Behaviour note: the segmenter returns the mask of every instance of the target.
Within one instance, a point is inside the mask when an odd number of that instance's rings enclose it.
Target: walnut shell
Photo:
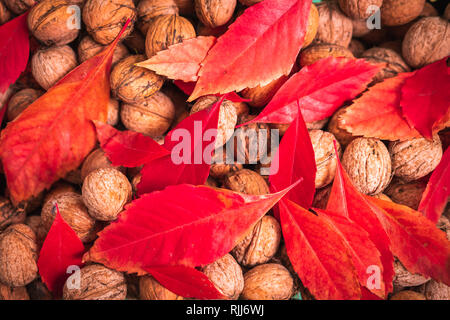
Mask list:
[[[133,52],[140,54],[145,54],[145,35],[144,35],[137,29],[133,29],[132,33],[128,36],[123,41],[128,48]]]
[[[90,173],[84,180],[82,188],[82,193],[83,201],[88,209],[91,216],[96,219],[102,221],[111,221],[116,219],[118,215],[123,209],[124,205],[131,199],[132,188],[130,183],[124,174],[117,170],[112,168],[100,168]]]
[[[438,282],[434,280],[431,280],[425,284],[424,287],[424,296],[425,296],[427,300],[450,300],[450,286],[445,285],[444,283]]]
[[[405,183],[397,179],[393,180],[386,189],[385,192],[395,203],[401,204],[409,207],[415,210],[417,210],[422,197],[424,190],[425,192],[426,184],[420,181],[413,181]]]
[[[339,5],[341,9],[345,14],[351,18],[360,20],[369,18],[372,14],[372,11],[368,10],[370,6],[382,7],[383,0],[338,0]]]
[[[238,299],[244,287],[244,278],[243,273],[241,268],[234,258],[230,254],[226,254],[226,255],[222,257],[214,262],[203,267],[202,271],[209,279],[214,285],[219,292],[229,299],[234,300]]]
[[[320,130],[310,130],[309,133],[313,148],[315,156],[315,160],[317,169],[315,181],[315,188],[321,188],[329,184],[333,181],[335,174],[337,163],[333,142],[336,140],[333,134]],[[339,142],[336,141],[336,146],[340,157],[341,152],[341,148]]]
[[[38,50],[33,56],[31,62],[31,70],[34,78],[42,88],[47,90],[55,84],[73,69],[77,66],[77,58],[75,53],[70,46],[65,45],[60,47],[52,47]]]
[[[293,278],[287,269],[280,264],[270,263],[256,266],[244,274],[244,289],[240,298],[247,300],[287,300],[291,298],[294,290],[294,283]]]
[[[194,0],[174,0],[179,10],[179,13],[184,16],[190,16],[194,14],[194,6],[195,8]]]
[[[223,187],[234,191],[246,194],[257,195],[262,195],[270,193],[269,188],[266,182],[263,177],[259,174],[251,170],[247,169],[243,169],[236,172],[231,173],[225,177],[223,183]]]
[[[208,186],[214,188],[218,188],[219,186],[218,182],[213,178],[209,176],[208,177],[205,183],[205,186]]]
[[[132,0],[87,0],[83,8],[82,18],[87,30],[94,40],[99,43],[105,45],[110,44],[116,38],[128,19],[132,20],[131,21],[124,32],[122,36],[124,38],[132,32],[134,22],[136,19],[136,10]]]
[[[413,20],[419,16],[423,9],[426,0],[383,0],[383,3],[381,7],[381,20],[383,25],[389,26],[393,26],[402,25],[407,23]]]
[[[364,51],[366,50],[364,44],[360,41],[356,39],[352,39],[352,40],[349,45],[348,50],[352,53],[355,58],[360,58]]]
[[[195,0],[195,11],[198,18],[204,25],[211,28],[215,28],[224,25],[232,18],[236,5],[236,0]]]
[[[234,161],[234,157],[231,155],[227,156],[227,152],[226,148],[219,148],[218,150],[217,148],[213,157],[211,166],[210,171],[210,177],[220,180],[229,174],[243,169],[243,165]]]
[[[306,122],[306,126],[308,130],[320,130],[324,128],[327,123],[329,119],[330,118],[326,118],[324,119],[311,122]]]
[[[155,18],[150,24],[146,35],[145,50],[147,57],[150,58],[159,51],[167,49],[170,45],[182,42],[183,40],[196,37],[195,29],[187,19],[177,15],[164,15]]]
[[[389,150],[392,160],[392,167],[394,175],[406,182],[419,179],[425,176],[434,170],[439,163],[442,157],[442,144],[438,135],[434,135],[432,142],[424,138],[417,138],[404,141],[392,142],[389,143]]]
[[[450,37],[448,36],[450,32],[450,25],[449,21],[436,17],[425,17],[416,22],[407,32],[403,40],[402,49],[403,56],[406,62],[413,68],[419,68],[444,58],[450,54]]]
[[[340,45],[347,48],[352,38],[353,27],[352,20],[342,13],[338,6],[337,2],[333,1],[324,1],[316,5],[319,13],[319,24],[317,33],[314,42],[317,43],[324,43]]]
[[[19,287],[10,287],[0,283],[0,301],[3,300],[30,300],[26,287],[23,286]]]
[[[83,182],[87,175],[96,169],[103,168],[115,168],[125,174],[125,169],[122,167],[114,167],[102,149],[98,148],[91,152],[85,159],[81,167],[81,175]]]
[[[344,148],[349,144],[355,139],[358,137],[353,135],[352,134],[343,128],[340,120],[341,116],[345,113],[346,107],[344,107],[339,109],[335,112],[331,118],[327,128],[328,131],[333,134],[342,147]]]
[[[268,84],[263,86],[259,86],[252,88],[247,88],[240,92],[243,98],[251,100],[247,102],[250,106],[257,107],[262,107],[269,103],[275,94],[284,83],[288,80],[289,76],[281,76],[281,77],[272,81]]]
[[[250,230],[242,241],[233,248],[232,253],[238,263],[244,266],[249,267],[268,262],[276,253],[278,250],[281,238],[281,228],[279,223],[273,216],[266,215]]]
[[[379,45],[380,48],[384,48],[389,49],[394,51],[401,56],[402,54],[402,42],[399,40],[396,40],[392,41],[388,41],[384,42]]]
[[[8,286],[15,287],[24,286],[33,281],[37,276],[37,253],[36,236],[30,227],[24,224],[14,224],[6,229],[3,233],[0,234],[0,282]]]
[[[143,34],[147,33],[150,22],[155,18],[162,15],[177,15],[179,11],[178,7],[174,0],[141,0],[137,6],[138,22],[138,27]]]
[[[439,219],[436,225],[436,226],[444,232],[446,233],[446,236],[449,241],[450,241],[450,220],[446,215],[445,216],[446,212],[444,212]],[[448,205],[448,202],[447,203]]]
[[[138,104],[143,103],[162,87],[164,80],[163,78],[152,71],[142,67],[135,66],[135,64],[146,59],[144,55],[132,55],[118,62],[112,70],[110,77],[111,90],[115,97],[129,104]]]
[[[97,264],[93,264],[83,267],[80,271],[80,288],[72,288],[71,278],[69,277],[66,282],[63,289],[63,300],[124,300],[127,293],[127,287],[124,275],[120,272],[113,270]]]
[[[350,50],[344,47],[338,45],[324,44],[316,44],[311,46],[310,46],[302,51],[299,56],[298,63],[300,67],[303,67],[314,63],[321,59],[329,57],[339,57],[354,58],[354,57]]]
[[[362,37],[366,35],[371,32],[371,28],[370,30],[367,25],[367,20],[357,20],[353,19],[352,22],[352,36],[358,38]]]
[[[41,222],[42,219],[40,215],[37,216],[35,215],[31,216],[27,216],[24,223],[32,229],[36,236],[36,241],[37,247],[40,251],[40,249],[47,235],[48,231],[43,226]]]
[[[402,73],[411,71],[410,67],[406,63],[403,59],[401,55],[394,51],[390,49],[377,47],[372,48],[367,50],[360,56],[370,62],[376,64],[387,64],[377,74],[373,79],[374,82],[380,82],[387,78],[395,77],[398,73]]]
[[[240,3],[245,6],[251,6],[264,0],[239,0]]]
[[[5,23],[11,19],[13,17],[11,12],[6,6],[4,3],[5,2],[0,1],[0,25],[1,25]]]
[[[311,4],[308,20],[307,30],[305,35],[303,44],[303,48],[305,48],[310,45],[313,41],[317,33],[319,26],[319,13],[317,7],[313,4]]]
[[[364,194],[373,195],[380,193],[385,189],[390,182],[392,175],[391,160],[388,149],[380,140],[371,138],[357,138],[350,143],[345,150],[342,159],[342,164],[357,190]]]
[[[67,192],[65,193],[59,194],[47,201],[44,205],[41,212],[41,221],[42,225],[47,232],[50,230],[56,215],[56,205],[57,203],[61,215],[64,220],[75,232],[82,242],[86,243],[91,241],[95,236],[94,231],[95,220],[89,215],[86,207],[80,194],[73,192]]]
[[[118,124],[119,120],[119,104],[118,100],[114,99],[115,98],[110,98],[108,104],[108,110],[107,119],[106,123],[112,126],[116,126]]]
[[[391,296],[390,300],[426,300],[425,296],[417,292],[409,290],[403,290],[405,291],[401,291]]]
[[[312,207],[320,209],[325,210],[328,202],[329,196],[331,192],[331,185],[326,186],[326,187],[316,190],[316,192],[314,196]]]
[[[84,36],[80,42],[77,49],[78,56],[80,63],[81,63],[91,58],[104,50],[107,46],[102,45],[94,41],[91,36]],[[129,55],[129,51],[123,43],[118,43],[113,54],[112,63],[112,67],[119,61]]]
[[[60,194],[70,192],[76,192],[76,190],[74,186],[64,181],[59,181],[54,184],[53,185],[52,187],[46,194],[43,201],[44,204],[49,200],[55,197]]]
[[[127,129],[147,135],[151,137],[157,137],[163,135],[168,129],[174,120],[175,112],[175,108],[171,100],[164,94],[158,91],[145,101],[139,104],[123,104],[121,108],[120,114],[122,122]]]
[[[3,1],[7,8],[13,12],[14,14],[19,15],[25,12],[30,8],[34,6],[34,5],[39,2],[35,0],[3,0]]]
[[[167,289],[163,286],[151,276],[143,276],[139,278],[139,296],[140,300],[183,300],[184,298],[174,293]]]
[[[26,216],[26,211],[22,208],[15,208],[10,201],[6,198],[0,196],[0,233],[9,226],[13,224],[20,223],[24,223]]]
[[[8,107],[6,116],[8,121],[11,121],[18,117],[22,111],[26,109],[29,105],[39,98],[43,93],[43,91],[30,88],[25,89],[21,90],[14,94],[11,98],[8,103]]]
[[[33,35],[44,44],[48,46],[54,45],[59,46],[65,45],[76,39],[80,30],[69,23],[73,20],[74,10],[69,8],[75,4],[70,0],[42,0],[36,5],[32,7],[27,18],[29,28]]]
[[[429,281],[430,279],[423,276],[419,274],[413,274],[408,271],[401,263],[400,261],[396,260],[394,262],[394,266],[395,276],[393,282],[394,286],[402,288],[405,287],[412,287],[419,286]]]

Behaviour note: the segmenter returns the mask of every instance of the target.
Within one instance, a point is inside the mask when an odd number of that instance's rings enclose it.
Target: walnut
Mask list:
[[[309,133],[313,148],[314,149],[315,159],[317,169],[315,181],[315,188],[321,188],[329,184],[333,181],[335,174],[337,163],[333,142],[335,138],[331,133],[320,130],[310,130]],[[340,144],[336,140],[336,146],[340,157],[341,151]]]
[[[138,189],[137,188],[137,187],[140,182],[142,178],[142,174],[139,172],[132,178],[131,182],[133,194],[136,194]]]
[[[313,4],[311,4],[308,20],[307,30],[305,35],[303,44],[303,48],[305,48],[311,44],[316,36],[319,26],[319,13],[317,7]]]
[[[369,47],[372,46],[376,46],[388,40],[389,40],[389,34],[388,29],[385,28],[381,29],[374,29],[370,30],[367,34],[361,37],[361,41],[362,39]]]
[[[0,1],[0,25],[4,24],[9,21],[12,17],[12,13],[10,11],[6,6],[4,3],[5,2]]]
[[[390,49],[383,48],[377,47],[373,47],[363,53],[361,57],[370,62],[376,64],[387,64],[378,73],[373,79],[374,82],[380,82],[387,78],[395,77],[399,73],[408,72],[412,70],[410,68],[403,59],[401,55],[394,51]]]
[[[244,287],[244,279],[242,269],[236,261],[230,254],[226,254],[226,255],[222,257],[214,262],[203,267],[202,271],[209,279],[214,285],[219,292],[229,299],[234,300],[238,299]]]
[[[331,118],[330,122],[328,124],[328,131],[333,134],[342,147],[344,148],[349,144],[355,139],[358,137],[354,136],[349,132],[343,128],[340,120],[340,116],[345,113],[346,107],[344,107],[339,109],[335,112]]]
[[[153,137],[157,137],[163,135],[168,129],[174,120],[175,112],[175,108],[171,100],[164,94],[158,91],[141,104],[123,104],[121,108],[120,114],[122,122],[127,129]]]
[[[360,20],[369,18],[373,13],[370,9],[370,5],[371,6],[381,7],[383,0],[338,0],[339,5],[341,9],[345,14],[351,18]]]
[[[294,290],[294,283],[293,278],[287,269],[280,264],[272,263],[268,263],[266,264],[258,265],[244,274],[244,289],[240,298],[247,300],[287,300],[291,298]]]
[[[80,271],[80,288],[78,288],[71,282],[71,278],[69,277],[66,282],[63,289],[63,300],[124,300],[127,293],[127,287],[124,275],[118,271],[112,270],[101,265],[95,264],[94,264],[83,267]]]
[[[82,63],[87,60],[93,57],[104,50],[108,46],[102,45],[94,41],[91,36],[84,36],[80,42],[77,49],[78,56],[80,63]],[[118,43],[113,54],[112,63],[113,66],[119,61],[129,55],[129,51],[123,43]]]
[[[21,90],[14,94],[11,98],[8,103],[8,107],[6,116],[8,121],[11,121],[18,117],[22,111],[26,109],[26,108],[36,100],[43,94],[43,91],[30,88],[25,89]]]
[[[53,298],[52,294],[45,285],[40,278],[38,278],[32,282],[28,285],[27,286],[27,290],[31,300],[53,300]]]
[[[15,208],[8,199],[0,196],[0,233],[9,226],[13,224],[20,223],[24,223],[26,216],[26,211],[22,208]]]
[[[430,141],[424,138],[417,138],[404,141],[390,142],[389,145],[389,150],[392,160],[392,167],[394,175],[406,182],[419,179],[425,176],[434,170],[439,163],[442,157],[442,145],[439,136],[435,135],[432,141]]]
[[[138,29],[134,29],[131,34],[124,39],[123,41],[128,48],[133,52],[140,54],[144,54],[145,52],[145,35],[142,34]]]
[[[43,226],[41,222],[42,219],[40,215],[32,215],[34,216],[29,216],[25,219],[24,223],[32,229],[36,236],[36,243],[39,251],[47,235],[48,231]]]
[[[207,186],[213,188],[218,188],[219,186],[218,182],[213,178],[209,176],[208,175],[207,181],[206,179],[205,186]]]
[[[439,219],[436,226],[444,232],[446,233],[446,236],[449,241],[450,241],[450,221],[448,217],[444,215],[442,215]],[[445,215],[445,212],[444,213]]]
[[[65,45],[76,39],[80,30],[69,23],[70,19],[73,19],[74,10],[69,8],[75,4],[70,0],[42,0],[36,5],[32,7],[27,18],[29,29],[36,38],[43,43],[48,46],[54,45],[59,46]]]
[[[402,52],[405,60],[412,68],[419,68],[444,58],[450,54],[450,38],[448,35],[450,32],[450,25],[449,21],[436,17],[425,17],[416,22],[408,31],[405,36],[402,46]]]
[[[81,176],[83,181],[89,173],[97,169],[102,168],[114,168],[120,171],[125,174],[125,169],[122,167],[114,167],[102,149],[98,148],[91,152],[86,158],[83,163],[81,167]]]
[[[356,39],[352,39],[352,40],[349,45],[348,50],[352,53],[355,58],[360,58],[364,51],[365,51],[365,47],[363,43],[360,41]]]
[[[212,159],[212,162],[210,170],[210,176],[216,179],[220,180],[230,173],[238,171],[243,169],[243,165],[234,161],[234,157],[227,155],[227,151],[225,146],[225,148],[216,149],[215,153]]]
[[[319,26],[314,42],[317,43],[324,43],[340,45],[344,47],[348,47],[352,37],[353,25],[351,19],[344,15],[339,8],[336,2],[327,0],[317,4],[317,8],[319,13]]]
[[[141,0],[137,6],[137,13],[139,18],[138,23],[138,27],[143,34],[147,33],[150,22],[155,18],[159,16],[164,15],[178,14],[179,10],[174,0]]]
[[[236,0],[195,0],[195,11],[198,18],[204,25],[211,28],[215,28],[224,25],[232,18],[236,5]]]
[[[362,37],[366,35],[371,32],[371,28],[370,30],[367,25],[367,20],[354,20],[356,19],[352,20],[352,36],[358,38]]]
[[[422,197],[424,190],[425,192],[426,184],[420,181],[413,181],[405,183],[397,179],[393,180],[386,189],[385,192],[395,203],[401,204],[409,207],[415,210],[417,210]]]
[[[443,283],[435,281],[436,280],[431,280],[425,284],[424,287],[424,294],[427,300],[450,300],[450,287]]]
[[[79,185],[83,182],[81,178],[81,172],[80,168],[73,170],[66,174],[67,175],[63,178],[65,181],[75,185]]]
[[[412,287],[419,286],[425,283],[430,280],[430,279],[423,276],[419,274],[413,274],[408,271],[407,270],[401,263],[397,258],[394,262],[394,266],[395,276],[393,282],[394,286],[401,288],[406,287]]]
[[[381,20],[383,25],[389,26],[393,26],[402,25],[407,23],[413,20],[420,15],[423,9],[426,0],[383,0],[383,3],[381,7]]]
[[[354,57],[350,50],[344,47],[338,45],[324,44],[316,44],[311,46],[310,46],[302,51],[299,56],[298,63],[300,67],[303,67],[314,63],[321,59],[329,57],[339,57],[354,58]]]
[[[237,116],[236,109],[234,105],[231,101],[224,100],[220,107],[215,146],[215,149],[222,147],[232,136],[237,122]],[[205,109],[210,107],[218,101],[218,97],[214,96],[205,96],[198,99],[191,109],[190,113],[191,115],[197,112]]]
[[[47,232],[50,230],[56,215],[56,203],[58,206],[59,212],[64,220],[75,232],[82,242],[86,243],[92,241],[95,236],[94,231],[95,220],[90,216],[86,207],[80,194],[73,192],[67,192],[65,193],[59,194],[47,201],[44,205],[41,212],[41,221],[42,225]]]
[[[179,13],[184,16],[190,16],[194,14],[194,9],[195,3],[194,5],[194,0],[174,0],[179,10]]]
[[[251,170],[247,169],[243,169],[236,172],[233,172],[229,174],[224,178],[223,185],[224,188],[232,190],[236,192],[253,195],[262,195],[270,193],[269,188],[266,182],[263,177],[259,174]]]
[[[43,201],[44,205],[48,200],[55,198],[58,195],[63,193],[72,192],[76,192],[76,190],[74,186],[73,185],[63,181],[59,181],[54,184],[53,185],[52,187],[46,194]]]
[[[328,202],[329,196],[331,192],[331,185],[329,185],[321,189],[316,190],[316,194],[315,192],[313,203],[311,207],[320,209],[325,210]]]
[[[417,292],[409,290],[403,290],[405,291],[401,291],[391,296],[390,300],[426,300],[425,296]]]
[[[118,215],[123,209],[124,205],[131,199],[132,188],[130,183],[124,174],[117,170],[112,168],[100,168],[90,173],[84,180],[82,188],[82,196],[85,204],[89,211],[89,214],[94,218],[101,221],[111,221],[116,219]]]
[[[242,241],[236,245],[232,251],[233,256],[235,257],[237,262],[244,266],[249,267],[268,262],[276,253],[279,247],[281,236],[281,228],[279,223],[273,216],[266,215],[250,230]]]
[[[379,47],[382,48],[389,49],[394,51],[401,56],[402,52],[402,42],[399,40],[395,40],[393,41],[387,41],[380,44]]]
[[[142,67],[135,66],[135,64],[146,59],[144,55],[132,55],[118,62],[112,70],[110,77],[111,90],[115,97],[129,104],[136,104],[143,103],[162,87],[164,80],[163,78],[152,71]]]
[[[281,76],[281,77],[272,81],[268,84],[263,86],[259,86],[252,88],[247,88],[240,92],[243,98],[251,100],[247,103],[253,107],[262,107],[269,103],[275,94],[284,83],[288,80],[289,76]]]
[[[38,50],[33,56],[31,62],[31,68],[33,76],[40,86],[47,90],[55,84],[73,69],[77,66],[77,60],[75,52],[69,46],[65,45],[65,46],[47,48]]]
[[[3,0],[3,1],[7,8],[13,12],[14,14],[19,15],[25,12],[30,8],[34,6],[34,5],[39,2],[35,0]]]
[[[374,195],[381,192],[386,188],[390,181],[392,176],[391,159],[388,150],[381,140],[370,138],[357,138],[350,143],[345,150],[342,159],[342,164],[357,190],[363,194]]]
[[[10,287],[0,283],[0,301],[3,300],[30,300],[26,287],[23,286],[19,287]]]
[[[115,98],[110,98],[108,104],[108,110],[107,119],[106,123],[112,126],[114,126],[118,124],[119,120],[119,104],[118,100],[114,99]]]
[[[143,276],[139,278],[139,296],[140,300],[183,300],[184,298],[174,293],[167,289],[163,286],[151,276]]]
[[[182,42],[183,40],[196,37],[195,29],[187,19],[177,15],[164,15],[155,18],[150,24],[146,36],[145,47],[145,51],[148,58],[152,57],[154,55],[159,51],[167,49],[170,45]]]
[[[239,0],[239,2],[243,5],[247,6],[251,6],[264,0]]]
[[[130,34],[133,29],[133,24],[136,19],[136,10],[132,0],[87,0],[83,8],[82,18],[87,30],[94,40],[99,43],[105,45],[110,44],[116,38],[128,19],[132,20],[131,21],[122,36],[124,38]]]
[[[326,118],[324,119],[311,122],[306,122],[306,126],[308,130],[320,130],[324,128],[327,123],[329,119],[330,118]]]
[[[37,277],[37,254],[36,237],[31,228],[24,224],[14,224],[6,229],[3,233],[0,234],[0,282],[8,286],[14,287],[18,287],[26,285],[32,281]]]

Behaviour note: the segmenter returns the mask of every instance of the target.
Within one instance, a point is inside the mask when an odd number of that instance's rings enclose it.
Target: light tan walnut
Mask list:
[[[403,59],[401,55],[394,51],[390,49],[384,48],[374,47],[362,53],[361,57],[370,62],[374,64],[385,64],[382,70],[381,70],[376,74],[372,81],[379,82],[387,78],[395,77],[398,73],[402,73],[411,71],[410,67],[406,63]]]
[[[155,18],[162,15],[178,14],[179,10],[174,0],[143,0],[138,3],[137,7],[138,21],[137,25],[142,34],[146,34],[147,33],[150,22]]]
[[[393,295],[389,300],[426,300],[425,296],[417,292],[409,290],[403,290],[405,291],[401,291]]]
[[[394,263],[394,267],[395,275],[393,282],[394,286],[402,288],[407,287],[412,287],[419,286],[429,281],[430,279],[423,276],[419,274],[413,274],[408,271],[401,263],[400,261],[396,259]]]
[[[267,183],[261,175],[254,171],[247,169],[243,169],[236,172],[231,173],[225,177],[223,183],[223,187],[231,190],[237,192],[254,195],[261,195],[270,193]]]
[[[369,18],[374,12],[370,10],[370,6],[381,7],[383,0],[338,0],[339,5],[342,11],[348,16],[353,19],[358,19],[360,20]]]
[[[84,36],[80,42],[77,49],[78,56],[80,63],[81,63],[93,57],[99,53],[106,49],[107,45],[102,45],[94,41],[91,36]],[[112,61],[112,67],[119,61],[129,55],[129,52],[127,48],[124,44],[120,42],[117,45],[114,51]]]
[[[339,57],[354,58],[354,57],[351,51],[345,47],[337,45],[325,44],[316,44],[309,47],[305,49],[300,53],[298,62],[300,67],[302,67],[313,64],[319,60],[329,57]]]
[[[229,174],[243,169],[243,165],[235,162],[234,157],[227,155],[225,147],[220,149],[216,149],[215,153],[212,159],[212,162],[210,170],[210,177],[220,180]]]
[[[114,168],[120,171],[125,174],[125,169],[122,167],[117,167],[113,166],[105,153],[102,149],[98,148],[91,152],[86,158],[83,163],[81,167],[81,175],[83,182],[88,174],[97,169],[102,168]]]
[[[24,223],[26,216],[26,211],[22,208],[18,208],[13,206],[9,199],[0,196],[0,233],[9,226],[13,224],[20,223]]]
[[[346,47],[349,45],[352,37],[353,27],[352,20],[342,13],[336,1],[327,0],[317,4],[317,8],[319,13],[319,26],[314,42],[317,43],[323,43],[334,44]]]
[[[340,120],[341,116],[345,113],[346,107],[342,107],[335,112],[331,118],[327,128],[329,132],[333,134],[337,140],[344,149],[355,139],[358,137],[351,134],[351,133],[344,129],[342,125]]]
[[[319,27],[319,13],[317,7],[313,4],[311,4],[310,11],[308,19],[308,24],[303,44],[303,48],[305,48],[311,44],[315,38],[316,35]]]
[[[450,300],[450,286],[445,285],[444,283],[438,282],[434,280],[431,280],[425,284],[424,287],[424,294],[427,300]]]
[[[8,7],[7,8],[17,15],[24,13],[26,11],[30,8],[34,6],[34,5],[39,2],[35,0],[3,0],[4,4]]]
[[[389,26],[393,26],[402,25],[407,23],[413,20],[420,15],[423,9],[426,0],[383,0],[383,4],[381,7],[381,20],[383,25]]]
[[[224,25],[232,18],[236,5],[236,0],[195,0],[195,11],[198,18],[204,25],[211,28],[215,28]]]
[[[167,289],[163,286],[151,276],[143,276],[139,278],[139,296],[141,300],[183,300],[184,298],[174,293]]]
[[[30,300],[26,287],[22,286],[23,287],[9,287],[1,283],[0,284],[0,301],[3,300]]]
[[[119,113],[119,104],[118,100],[114,99],[115,98],[110,98],[108,104],[107,122],[106,123],[112,126],[116,126],[118,123],[120,118]]]
[[[243,98],[251,100],[247,103],[251,106],[256,107],[264,107],[272,99],[275,94],[284,83],[288,80],[288,76],[283,76],[279,78],[272,81],[268,84],[263,86],[259,86],[252,88],[247,88],[240,92]]]

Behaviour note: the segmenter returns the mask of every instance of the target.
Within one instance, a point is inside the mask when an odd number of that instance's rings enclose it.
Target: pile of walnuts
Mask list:
[[[75,67],[100,52],[115,39],[127,20],[132,19],[114,53],[110,78],[111,92],[107,123],[117,128],[139,132],[161,143],[166,133],[188,116],[212,105],[219,99],[215,96],[204,96],[189,104],[181,91],[165,78],[135,64],[149,58],[173,44],[201,35],[219,36],[246,8],[263,0],[0,0],[0,25],[29,9],[28,26],[37,47],[31,58],[31,75],[24,76],[14,85],[6,116],[7,121],[13,121],[34,101]],[[81,166],[53,185],[50,190],[15,208],[8,199],[8,190],[0,199],[0,299],[53,299],[52,295],[39,278],[36,262],[40,248],[54,220],[57,202],[62,216],[86,245],[92,244],[100,230],[116,219],[133,197],[140,178],[140,168],[114,167],[101,149],[96,149],[86,158]],[[383,63],[384,67],[374,79],[374,83],[419,68],[450,55],[450,8],[441,16],[431,4],[422,0],[328,0],[311,6],[305,42],[293,71],[330,56],[366,59],[374,63]],[[343,128],[339,117],[345,110],[345,104],[330,118],[307,124],[317,164],[315,207],[321,208],[325,206],[335,174],[338,156],[355,187],[364,194],[390,200],[416,209],[425,187],[423,179],[437,167],[443,152],[440,136],[436,134],[432,141],[421,138],[392,142],[353,136]],[[253,227],[230,253],[201,269],[227,299],[290,299],[300,291],[305,299],[314,299],[303,286],[292,268],[284,246],[279,223],[270,212]],[[207,185],[255,195],[270,193],[267,179],[271,156],[270,135],[259,145],[257,155],[251,152],[253,142],[245,135],[246,129],[261,132],[278,129],[281,137],[289,125],[271,124],[251,124],[235,130],[236,126],[252,119],[263,109],[288,78],[284,76],[266,85],[243,90],[238,94],[251,101],[238,103],[225,100],[220,111],[215,155]],[[66,282],[62,299],[120,299],[175,300],[183,298],[166,289],[150,276],[137,277],[112,270],[98,264],[89,264],[81,269],[81,289],[73,289]],[[450,287],[410,273],[397,260],[394,299],[450,299]],[[371,6],[381,7],[381,29],[369,29],[365,21],[372,15]],[[450,226],[448,210],[437,225],[449,234]],[[73,28],[68,22],[76,11],[79,7],[81,28]],[[234,147],[232,156],[243,160],[227,164],[227,145],[232,142]],[[337,156],[332,145],[337,140]]]

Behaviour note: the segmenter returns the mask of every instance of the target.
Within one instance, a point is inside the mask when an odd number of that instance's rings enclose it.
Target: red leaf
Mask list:
[[[422,212],[428,219],[434,223],[437,223],[448,202],[450,194],[450,149],[447,149],[444,153],[441,161],[432,174],[425,190],[418,208],[418,211]]]
[[[194,82],[186,82],[179,80],[174,80],[173,83],[187,95],[191,95],[195,87],[196,83]]]
[[[367,198],[374,208],[374,211],[378,211],[378,215],[391,241],[392,250],[394,254],[411,273],[419,273],[444,283],[450,286],[450,242],[448,241],[444,232],[437,228],[435,224],[426,218],[419,212],[405,206],[382,200],[370,197]]]
[[[250,7],[231,24],[227,32],[219,38],[203,62],[199,74],[199,79],[192,95],[190,101],[207,94],[225,93],[233,91],[240,91],[248,87],[253,87],[266,84],[273,80],[290,73],[291,69],[295,62],[298,53],[302,46],[307,26],[310,9],[311,1],[307,0],[265,0]]]
[[[294,269],[303,283],[316,298],[321,300],[352,299],[359,299],[361,295],[360,287],[355,269],[347,247],[338,233],[322,218],[306,210],[289,200],[281,200],[280,205],[280,214],[282,230],[286,245],[287,252]]]
[[[170,155],[150,161],[143,167],[141,180],[137,187],[139,195],[163,189],[168,186],[185,183],[196,185],[200,185],[205,183],[209,173],[212,155],[214,148],[215,136],[209,142],[205,133],[211,129],[215,130],[217,129],[220,106],[225,97],[223,97],[211,107],[198,112],[188,117],[167,134],[163,147],[170,151]]]
[[[28,11],[20,16],[0,26],[0,93],[5,92],[9,86],[17,80],[22,72],[26,69],[29,55],[29,34],[27,22]]]
[[[42,246],[37,264],[39,269],[39,273],[43,281],[51,292],[55,293],[58,297],[61,295],[63,286],[69,275],[66,269],[70,266],[81,266],[84,247],[81,241],[72,229],[63,219],[56,204],[56,216]]]
[[[289,199],[305,208],[309,208],[312,203],[315,191],[315,181],[316,167],[314,153],[310,137],[301,113],[297,113],[299,115],[284,134],[277,152],[272,160],[269,179],[272,191],[282,190],[290,185],[295,181],[302,179],[298,186],[294,188],[287,194],[286,198]]]
[[[427,138],[432,140],[433,128],[440,121],[448,122],[450,118],[450,75],[448,72],[447,61],[448,57],[443,59],[428,65],[419,70],[411,77],[406,79],[401,91],[402,95],[400,104],[404,115],[409,124]]]
[[[207,37],[198,36],[200,37],[185,40],[182,42],[170,46],[165,50],[159,52],[154,56],[147,60],[135,65],[146,68],[171,79],[185,81],[183,82],[197,81],[198,77],[197,75],[200,68],[200,64],[205,58],[208,52],[215,43],[216,38],[211,36]]]
[[[112,223],[101,232],[98,239],[85,258],[90,260],[98,262],[117,270],[133,273],[143,274],[143,268],[182,265],[190,267],[202,266],[211,263],[227,253],[240,241],[243,236],[289,189],[284,190],[278,193],[260,196],[249,196],[222,189],[216,189],[204,186],[179,185],[168,187],[162,191],[147,194],[129,204],[116,222]]]
[[[293,121],[298,113],[297,104],[299,104],[305,121],[310,122],[321,120],[332,115],[345,101],[350,100],[363,91],[380,69],[380,66],[370,64],[363,59],[353,59],[329,57],[303,68],[286,82],[283,85],[264,109],[252,122],[281,123],[289,123]]]
[[[82,64],[72,71],[22,112],[21,116],[7,126],[3,131],[0,140],[0,154],[12,199],[16,203],[36,195],[72,170],[76,169],[95,145],[96,141],[94,126],[90,120],[106,121],[110,89],[109,80],[109,72],[113,53],[120,35],[115,41],[100,53]]]
[[[101,148],[103,149],[114,166],[136,167],[144,164],[158,158],[168,155],[170,153],[151,138],[136,132],[130,131],[119,131],[112,127],[102,122],[94,121]]]
[[[164,267],[156,267],[144,268],[144,270],[148,272],[162,285],[167,289],[178,295],[186,298],[207,299],[226,299],[214,286],[206,275],[192,267],[178,266],[166,266]]]

